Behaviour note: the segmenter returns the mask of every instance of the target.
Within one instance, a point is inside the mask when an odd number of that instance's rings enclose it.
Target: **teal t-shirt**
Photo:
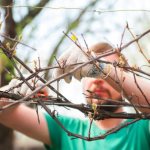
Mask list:
[[[77,138],[72,137],[67,135],[67,133],[52,119],[49,115],[45,115],[49,131],[49,133],[51,141],[51,146],[45,145],[47,146],[45,146],[47,150],[143,150],[150,150],[150,129],[149,124],[150,126],[149,120],[141,120],[125,127],[118,131],[118,132],[108,135],[105,139],[93,141],[88,141]],[[90,124],[88,118],[87,120],[83,120],[67,117],[62,116],[58,116],[58,118],[61,122],[69,131],[73,133],[80,134],[83,136],[88,136],[89,128]],[[99,136],[99,135],[104,133],[107,131],[102,130],[99,128],[93,123],[91,129],[91,137],[95,136]]]

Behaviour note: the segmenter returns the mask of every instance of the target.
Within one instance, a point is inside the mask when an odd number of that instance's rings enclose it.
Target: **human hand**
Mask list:
[[[41,81],[33,79],[31,79],[27,81],[30,86],[30,87],[26,84],[27,83],[22,83],[23,81],[16,79],[12,79],[9,83],[9,84],[1,88],[0,89],[2,91],[7,91],[11,93],[18,94],[25,96],[30,94],[33,92],[31,91],[33,90],[38,87],[43,85],[43,83]],[[38,92],[35,96],[48,96],[48,88],[44,87],[46,88],[44,88]],[[30,88],[31,86],[32,88],[32,90],[30,89]]]
[[[94,45],[88,49],[82,48],[82,50],[78,47],[76,45],[62,54],[58,60],[59,64],[61,67],[54,70],[53,75],[54,78],[56,78],[60,76],[65,73],[69,73],[72,70],[78,66],[74,64],[81,63],[85,63],[89,61],[94,57],[92,56],[97,56],[101,53],[107,50],[111,50],[113,48],[107,43],[99,43]],[[89,63],[86,65],[80,68],[64,77],[64,80],[68,83],[70,83],[72,79],[72,75],[73,76],[78,80],[81,80],[83,76],[84,77],[101,77],[101,75],[103,71],[107,73],[107,66],[109,65],[102,63],[95,62],[93,63]]]

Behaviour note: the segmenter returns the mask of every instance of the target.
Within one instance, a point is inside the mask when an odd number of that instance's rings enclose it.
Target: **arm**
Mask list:
[[[0,123],[11,128],[21,132],[24,134],[33,138],[41,141],[46,144],[50,144],[50,141],[48,129],[46,120],[43,114],[39,112],[40,125],[38,122],[38,120],[37,115],[35,110],[28,107],[22,104],[18,104],[11,107],[0,112]],[[18,92],[23,95],[28,95],[26,94],[30,91],[31,92],[24,82],[19,88],[17,88],[11,92],[18,94]],[[5,87],[0,88],[1,91],[5,91],[17,85],[21,81],[14,79],[10,81],[9,85],[3,86]],[[5,101],[1,101],[0,104],[1,107],[6,105],[10,103],[8,101],[7,103],[7,99],[4,99]]]
[[[49,135],[47,124],[43,114],[39,112],[40,124],[38,122],[36,111],[32,109],[27,107],[27,106],[20,104],[22,105],[18,105],[6,110],[6,111],[1,112],[0,117],[0,123],[2,123],[4,125],[14,129],[22,133],[35,139],[43,142],[44,143],[49,145],[50,144]]]
[[[123,78],[124,81],[122,83],[122,87],[124,91],[125,96],[128,98],[128,97],[132,97],[131,100],[134,104],[138,104],[145,105],[149,106],[150,102],[150,94],[149,90],[150,80],[137,76],[135,76],[136,80],[136,82],[133,75],[133,74],[129,72],[127,72],[118,68],[117,71],[117,75],[119,79],[120,83]],[[116,84],[115,80],[113,80],[109,78],[106,78],[107,82],[118,91],[121,92],[121,89],[118,84]],[[116,79],[116,73],[114,67],[113,67],[111,71],[110,76],[111,78]],[[150,112],[150,110],[148,109],[140,109],[140,111],[145,112]],[[137,85],[136,83],[137,81]]]
[[[103,71],[105,73],[110,75],[110,77],[104,78],[111,86],[117,90],[117,91],[122,92],[122,89],[124,89],[124,93],[127,98],[131,96],[133,98],[131,99],[134,104],[142,104],[146,105],[150,102],[149,98],[150,96],[149,87],[150,81],[140,77],[136,76],[137,84],[138,82],[139,88],[137,85],[134,78],[133,74],[122,69],[117,68],[117,75],[119,79],[119,81],[124,80],[122,86],[123,84],[123,88],[121,88],[118,83],[117,85],[112,79],[116,80],[116,75],[115,68],[111,66],[111,72],[108,65],[104,63],[103,64],[98,62],[95,63],[102,69],[101,70],[96,68],[94,64],[89,63],[89,64],[80,68],[74,72],[70,74],[69,75],[68,77],[64,77],[65,81],[69,83],[71,81],[71,77],[73,76],[80,81],[82,77],[87,77],[102,78],[104,74],[103,75]],[[98,56],[101,52],[112,49],[113,48],[106,43],[99,43],[94,46],[90,47],[88,53],[87,50],[83,48],[82,51],[77,47],[72,48],[72,49],[65,52],[64,53],[64,54],[60,56],[59,61],[63,68],[63,61],[67,67],[65,69],[58,68],[54,71],[53,75],[54,77],[58,77],[64,73],[67,73],[79,66],[72,66],[70,67],[71,64],[73,64],[81,62],[85,63],[89,61],[88,57],[87,56],[92,56],[92,52],[96,56]],[[117,60],[119,58],[115,55],[110,55],[104,58],[104,59],[109,62],[113,62],[116,58]],[[143,109],[145,110],[141,110],[145,112],[147,111],[149,112],[150,110]],[[144,93],[142,93],[140,89],[142,89]],[[86,52],[88,54],[86,55],[85,54]]]

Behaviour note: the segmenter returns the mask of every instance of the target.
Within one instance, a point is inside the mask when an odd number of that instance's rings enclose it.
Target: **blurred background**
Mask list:
[[[36,49],[36,51],[29,47],[18,44],[16,51],[16,55],[28,65],[34,67],[35,62],[40,58],[41,67],[45,67],[50,66],[56,63],[54,56],[59,57],[61,53],[73,44],[64,34],[63,31],[70,35],[71,32],[77,36],[83,46],[86,46],[81,35],[83,34],[87,44],[90,45],[100,41],[106,41],[116,47],[120,45],[123,32],[128,22],[128,24],[130,29],[135,36],[141,34],[150,28],[150,9],[149,0],[144,0],[140,1],[134,0],[86,0],[30,0],[0,0],[0,40],[6,43],[9,41],[1,35],[6,35],[12,38],[20,39],[24,43]],[[0,149],[7,150],[34,150],[32,149],[40,150],[44,149],[42,143],[36,141],[28,138],[22,135],[7,128],[0,125]],[[82,84],[74,79],[71,84],[67,84],[63,81],[60,81],[60,92],[69,99],[76,103],[84,103],[84,98],[82,92]],[[149,63],[140,53],[136,44],[133,44],[122,51],[131,66],[137,66],[141,68],[145,71],[149,72]],[[8,71],[12,73],[15,71],[11,63],[0,50],[0,86],[6,85],[11,80],[11,76]],[[150,58],[150,53],[149,49],[150,45],[149,40],[149,35],[147,35],[139,41],[140,46],[147,58]],[[64,114],[83,118],[85,116],[79,112],[72,111],[68,113],[66,109],[62,108],[57,110]],[[127,30],[123,36],[122,45],[134,39]],[[47,80],[51,78],[51,72],[46,72],[42,75]],[[10,45],[14,45],[13,41]],[[25,73],[27,71],[21,70]]]

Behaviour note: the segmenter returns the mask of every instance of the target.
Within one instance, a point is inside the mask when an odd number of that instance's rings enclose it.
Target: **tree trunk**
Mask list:
[[[0,149],[3,150],[11,150],[15,149],[13,147],[13,140],[14,136],[13,135],[13,130],[4,126],[0,124]],[[5,21],[5,34],[9,35],[12,39],[13,38],[16,36],[15,25],[15,23],[13,19],[12,10],[10,7],[8,11],[8,9],[5,9],[5,15],[6,17],[7,13],[9,14],[6,20]],[[5,77],[6,75],[6,73],[3,69],[0,76],[1,79],[0,80],[1,81],[0,86],[3,86],[7,84],[8,82]],[[1,4],[7,6],[5,5],[9,5],[13,3],[13,1],[11,0],[2,0],[1,3]]]

